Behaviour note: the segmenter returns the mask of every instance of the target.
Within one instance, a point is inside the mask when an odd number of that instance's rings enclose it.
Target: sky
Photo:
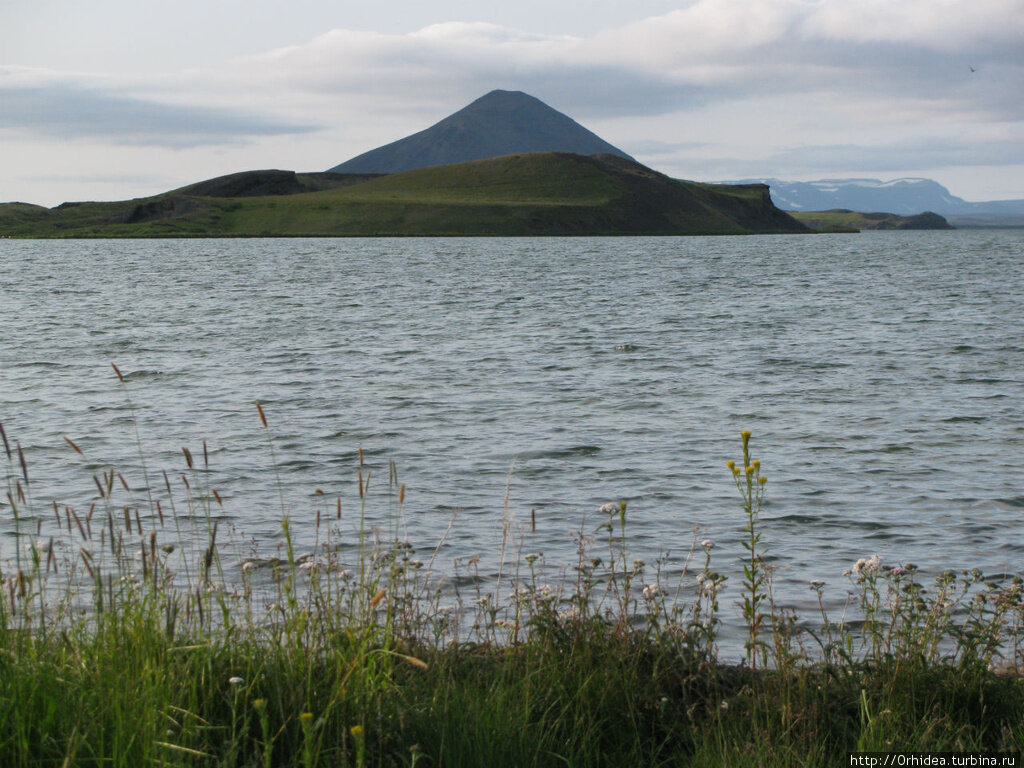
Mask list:
[[[219,175],[253,169],[324,170],[363,152],[424,129],[494,88],[525,91],[568,115],[643,163],[674,177],[703,181],[761,178],[792,180],[923,177],[935,179],[966,200],[1024,199],[1024,0],[415,0],[176,0],[172,4],[143,0],[0,0],[0,199],[53,206],[65,201],[126,199],[150,195]]]

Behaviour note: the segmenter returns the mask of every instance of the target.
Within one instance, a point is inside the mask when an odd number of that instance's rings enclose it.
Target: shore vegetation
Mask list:
[[[771,566],[761,540],[760,509],[770,484],[744,431],[736,461],[722,466],[737,488],[736,530],[745,554],[740,562],[717,562],[714,541],[698,538],[671,581],[666,563],[636,560],[630,551],[629,504],[613,499],[596,511],[596,525],[576,533],[577,555],[571,563],[549,563],[542,554],[518,551],[510,529],[498,578],[483,578],[473,558],[449,564],[401,537],[399,524],[383,533],[365,523],[370,506],[381,501],[401,515],[405,492],[393,465],[380,491],[361,459],[353,487],[358,490],[358,535],[342,534],[340,500],[327,499],[300,514],[281,500],[280,546],[272,556],[232,548],[218,522],[222,496],[209,482],[207,453],[182,449],[182,467],[170,474],[140,466],[126,475],[66,438],[64,447],[94,472],[95,495],[76,506],[34,497],[30,457],[0,424],[5,478],[4,533],[18,544],[0,571],[0,764],[11,768],[181,766],[358,766],[848,766],[850,752],[1018,752],[1024,740],[1024,590],[1019,576],[947,571],[927,579],[918,566],[867,555],[853,560],[846,575],[852,602],[838,618],[825,610],[822,582],[807,585],[822,609],[816,616],[798,616],[774,599]],[[738,611],[745,655],[736,661],[719,658],[722,618]],[[273,454],[272,421],[259,405],[255,412]],[[311,527],[313,547],[295,545],[299,525]]]

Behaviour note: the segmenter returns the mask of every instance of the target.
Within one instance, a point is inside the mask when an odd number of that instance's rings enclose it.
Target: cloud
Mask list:
[[[970,166],[1003,165],[1024,165],[1024,146],[1018,142],[994,142],[977,144],[961,140],[933,140],[898,141],[885,144],[866,145],[862,144],[815,145],[790,148],[776,153],[766,160],[769,164],[792,169],[798,174],[825,173],[834,168],[862,167],[881,173],[897,173],[909,168],[943,169]]]
[[[221,74],[233,80],[260,81],[254,87],[278,88],[366,105],[389,103],[412,114],[457,97],[462,103],[495,87],[519,88],[552,100],[556,107],[587,118],[663,113],[760,94],[820,93],[827,98],[845,98],[848,94],[932,99],[945,105],[951,95],[971,102],[971,107],[1002,115],[1017,98],[1024,67],[1020,41],[1024,39],[1024,0],[883,0],[868,0],[879,7],[870,12],[845,0],[699,0],[686,8],[586,37],[531,34],[492,24],[454,22],[433,25],[412,33],[396,35],[338,29],[301,44],[236,62]],[[968,82],[969,65],[986,74],[990,88]]]
[[[1007,45],[1018,49],[1024,36],[1024,5],[1018,0],[901,0],[860,0],[854,3],[831,0],[815,8],[802,23],[801,30],[806,36],[866,43],[882,42],[920,46],[949,52],[977,50],[979,46]]]
[[[1024,120],[1024,0],[696,0],[666,14],[587,35],[538,34],[489,23],[448,21],[403,34],[335,29],[302,43],[210,66],[156,76],[125,74],[98,76],[0,69],[0,129],[4,132],[159,147],[259,147],[326,168],[366,150],[424,128],[494,88],[525,90],[582,122],[627,152],[687,178],[725,178],[727,168],[742,176],[795,174],[802,168],[829,174],[949,167],[960,163],[997,168],[1019,157]],[[252,166],[282,166],[289,158],[275,155],[250,162]]]
[[[178,148],[239,143],[256,136],[305,133],[317,130],[316,126],[275,120],[237,110],[197,105],[175,105],[94,89],[76,82],[59,80],[34,84],[0,83],[0,129],[60,139],[84,139],[110,141],[121,144],[160,146]]]

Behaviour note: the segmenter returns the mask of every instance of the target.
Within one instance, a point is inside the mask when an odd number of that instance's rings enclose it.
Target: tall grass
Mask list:
[[[371,477],[361,462],[357,472],[360,518],[354,552],[341,546],[340,506],[320,497],[311,552],[297,553],[285,494],[281,493],[281,556],[231,553],[217,522],[221,496],[207,481],[207,461],[183,449],[184,470],[136,505],[127,480],[114,468],[97,471],[88,510],[50,504],[61,535],[42,535],[43,502],[33,497],[29,462],[0,426],[5,454],[6,514],[17,534],[16,554],[0,573],[0,764],[4,766],[671,766],[847,766],[847,750],[1020,750],[1024,706],[1021,580],[991,581],[978,572],[946,573],[927,584],[914,565],[886,566],[877,557],[858,560],[847,573],[855,600],[841,620],[827,615],[819,581],[811,584],[822,608],[816,620],[799,619],[774,602],[771,571],[762,558],[759,513],[767,483],[743,433],[741,466],[729,462],[740,496],[746,559],[714,569],[712,541],[694,541],[679,582],[666,583],[664,562],[649,565],[630,556],[626,502],[605,504],[598,529],[577,531],[577,557],[567,570],[537,554],[501,553],[507,568],[497,584],[477,577],[473,558],[452,565],[465,587],[446,587],[432,576],[438,550],[421,554],[399,533],[404,493],[393,464],[383,493],[396,518],[383,538],[366,526]],[[718,659],[720,618],[729,571],[739,570],[747,659],[738,665]],[[257,412],[273,448],[265,412]]]

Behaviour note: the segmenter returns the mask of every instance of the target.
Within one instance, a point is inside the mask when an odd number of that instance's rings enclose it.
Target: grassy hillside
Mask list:
[[[701,234],[735,234],[807,231],[805,227],[772,205],[765,186],[702,185],[674,180],[627,159],[610,156],[582,156],[564,152],[516,155],[382,176],[334,174],[298,174],[288,171],[256,171],[213,179],[150,198],[122,202],[65,204],[52,210],[15,204],[0,207],[0,236],[39,237],[306,236],[357,236]]]
[[[948,229],[952,229],[946,219],[935,213],[927,212],[911,216],[904,216],[888,213],[865,213],[842,209],[835,209],[821,212],[789,212],[792,216],[813,230],[825,232],[853,232],[867,230]]]

